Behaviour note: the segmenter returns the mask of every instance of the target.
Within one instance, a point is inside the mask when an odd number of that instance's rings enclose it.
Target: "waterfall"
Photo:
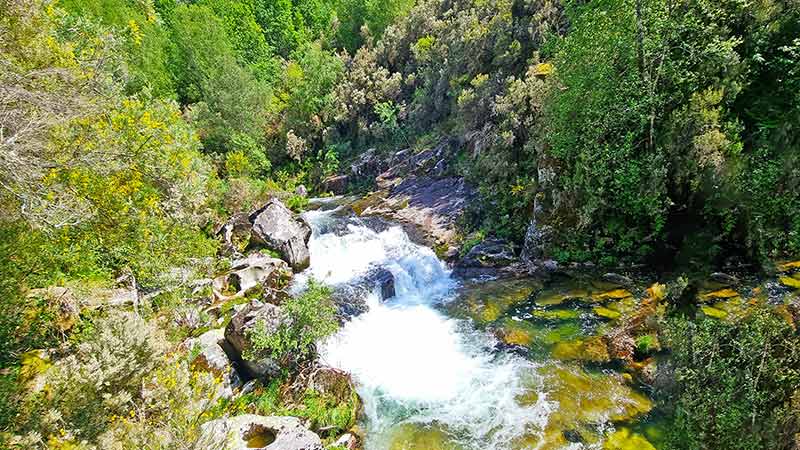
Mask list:
[[[515,438],[541,430],[546,423],[551,406],[543,393],[531,406],[521,407],[516,399],[538,384],[534,363],[516,356],[492,351],[496,343],[493,337],[472,328],[468,322],[448,317],[439,307],[453,298],[457,285],[446,266],[429,248],[414,244],[400,226],[369,227],[361,218],[342,217],[341,210],[308,212],[305,216],[314,231],[310,243],[311,267],[297,277],[297,285],[302,286],[309,276],[333,286],[346,284],[376,266],[387,268],[395,277],[396,297],[382,303],[377,292],[368,299],[369,311],[347,322],[339,332],[321,345],[321,357],[325,363],[352,373],[365,406],[368,450],[389,449],[394,431],[407,424],[435,426],[446,431],[453,444],[465,449],[508,449]]]

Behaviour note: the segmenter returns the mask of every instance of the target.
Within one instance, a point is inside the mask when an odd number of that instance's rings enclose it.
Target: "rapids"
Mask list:
[[[513,439],[532,430],[544,428],[549,412],[549,405],[544,397],[533,405],[520,406],[515,399],[538,379],[533,363],[516,356],[500,354],[491,350],[497,344],[492,336],[472,329],[466,321],[448,318],[438,307],[453,298],[456,286],[445,264],[439,260],[431,249],[413,243],[399,225],[380,231],[373,230],[357,218],[339,219],[335,211],[313,211],[304,215],[315,231],[309,244],[312,264],[301,276],[300,283],[309,276],[331,285],[346,283],[375,266],[382,266],[394,274],[397,296],[385,302],[380,301],[377,293],[370,295],[368,312],[346,323],[340,332],[323,345],[321,351],[323,362],[352,372],[365,405],[368,435],[367,446],[368,450],[389,448],[393,432],[408,423],[432,425],[445,429],[462,447],[488,450],[508,448]]]
[[[293,288],[300,291],[311,277],[335,287],[346,287],[376,267],[386,268],[394,275],[396,296],[383,302],[378,286],[366,299],[370,310],[346,322],[339,332],[318,346],[323,363],[351,372],[364,405],[365,450],[446,450],[602,449],[602,437],[614,431],[611,421],[627,420],[650,410],[649,400],[623,384],[618,374],[601,372],[591,373],[577,365],[557,361],[548,356],[536,358],[505,350],[510,340],[537,345],[581,329],[570,318],[561,329],[537,328],[508,311],[531,292],[523,279],[521,289],[512,282],[485,285],[498,287],[506,293],[471,291],[460,285],[431,249],[414,243],[401,227],[376,220],[354,217],[332,202],[320,209],[303,214],[314,232],[310,241],[311,266],[296,277]],[[486,328],[486,320],[506,327],[505,344]],[[564,436],[576,429],[594,442],[569,442]],[[463,309],[478,308],[478,315],[457,313]],[[577,311],[563,315],[568,318],[579,316]],[[464,291],[477,295],[464,297]]]

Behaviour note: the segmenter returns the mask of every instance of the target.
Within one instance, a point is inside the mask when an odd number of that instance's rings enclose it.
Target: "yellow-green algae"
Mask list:
[[[576,319],[580,317],[580,312],[576,310],[570,309],[550,309],[546,310],[535,310],[531,311],[531,315],[537,319],[548,320],[555,320],[559,321],[572,320]]]
[[[595,314],[601,317],[613,320],[620,318],[622,314],[620,312],[601,306],[594,306],[593,310]]]
[[[621,299],[625,298],[632,297],[632,293],[625,289],[619,288],[612,290],[608,291],[594,294],[592,296],[593,299],[603,301],[601,300],[617,299]]]
[[[656,450],[654,446],[642,435],[633,432],[627,428],[620,428],[609,436],[603,447],[606,450]]]
[[[726,318],[728,314],[724,311],[711,306],[706,305],[702,305],[700,308],[703,314],[709,317],[718,319],[722,319]]]
[[[607,374],[592,374],[578,367],[570,367],[559,365],[548,365],[538,369],[543,378],[542,384],[547,400],[553,402],[555,408],[549,417],[547,427],[539,433],[532,433],[519,439],[514,443],[513,448],[522,450],[532,448],[557,450],[568,444],[564,436],[564,431],[576,431],[586,443],[597,443],[601,438],[592,431],[591,425],[606,422],[627,422],[649,412],[653,406],[649,399],[623,383],[621,377]],[[534,405],[539,399],[538,387],[517,398],[518,402],[523,405]]]
[[[506,318],[501,321],[496,334],[500,339],[509,344],[519,345],[529,347],[536,345],[551,346],[566,341],[571,341],[578,338],[583,334],[579,324],[574,322],[564,322],[553,325],[548,325],[544,326],[521,320],[515,320],[511,318]]]
[[[780,277],[780,282],[784,285],[788,287],[796,289],[800,289],[800,279],[793,277]]]
[[[393,431],[390,439],[389,450],[461,450],[460,446],[456,444],[451,436],[439,426],[428,424],[405,423],[399,426]]]
[[[484,324],[496,321],[510,308],[525,301],[538,286],[535,281],[522,279],[503,283],[485,283],[472,288],[465,294],[464,299],[468,315],[479,323]]]
[[[597,336],[583,340],[579,340],[572,342],[563,342],[556,344],[552,351],[552,356],[556,359],[564,361],[577,360],[596,362],[602,363],[610,361],[610,357],[606,343],[601,337]]]
[[[777,265],[777,270],[780,272],[787,272],[793,269],[800,269],[800,261],[794,261],[790,262],[787,262],[780,264]]]
[[[739,293],[732,289],[728,288],[725,288],[698,295],[701,301],[706,301],[718,299],[723,299],[737,297],[739,296]]]

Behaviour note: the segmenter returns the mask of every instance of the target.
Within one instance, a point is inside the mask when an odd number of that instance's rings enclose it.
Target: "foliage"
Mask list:
[[[252,345],[248,351],[256,355],[261,354],[278,360],[282,360],[290,356],[298,361],[312,354],[315,343],[336,331],[338,327],[335,317],[335,308],[331,300],[331,289],[313,280],[310,280],[306,291],[299,295],[285,300],[281,305],[282,322],[275,331],[267,330],[264,322],[258,322],[251,332],[250,338]]]
[[[98,322],[96,332],[84,342],[78,344],[74,353],[55,363],[44,375],[41,389],[32,392],[24,401],[21,423],[23,429],[35,430],[44,436],[69,434],[75,440],[93,440],[105,430],[107,421],[112,416],[126,416],[131,409],[134,400],[140,397],[143,379],[162,362],[167,347],[163,335],[156,327],[129,313],[116,313]]]
[[[797,335],[784,318],[767,308],[757,307],[740,323],[730,323],[709,319],[693,322],[680,318],[674,319],[668,324],[667,333],[675,364],[678,390],[675,422],[669,435],[670,448],[693,449],[711,448],[736,449],[790,448],[794,439],[793,430],[800,415],[796,401],[800,379],[800,349]]]

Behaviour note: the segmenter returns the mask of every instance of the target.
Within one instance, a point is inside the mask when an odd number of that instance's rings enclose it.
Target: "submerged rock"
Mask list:
[[[322,450],[323,446],[319,436],[303,426],[298,418],[292,417],[260,416],[248,414],[224,419],[213,420],[202,425],[197,448],[233,450],[259,449],[270,450]]]
[[[257,245],[263,245],[280,253],[283,259],[287,261],[295,272],[302,271],[310,265],[310,255],[307,245],[312,233],[311,227],[301,218],[294,215],[283,203],[276,199],[272,199],[262,208],[251,214],[250,219],[253,224],[251,241]]]
[[[366,279],[367,283],[369,283],[379,287],[381,294],[381,299],[385,301],[395,296],[396,295],[395,286],[395,279],[393,274],[385,268],[380,267],[372,270],[367,274]]]

